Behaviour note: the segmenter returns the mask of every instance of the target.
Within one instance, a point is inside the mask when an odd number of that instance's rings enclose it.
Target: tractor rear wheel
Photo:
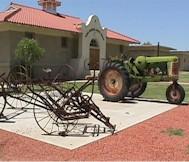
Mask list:
[[[185,92],[183,87],[177,83],[174,83],[172,84],[167,88],[166,95],[168,102],[172,104],[181,104],[185,97]]]
[[[126,70],[121,64],[117,63],[108,63],[100,73],[98,83],[100,92],[104,98],[104,99],[108,101],[117,102],[123,99],[127,94],[129,90],[129,79],[128,74]]]
[[[127,96],[130,97],[134,98],[139,97],[145,92],[147,86],[147,82],[143,82],[133,81],[135,82],[131,83],[131,85],[129,89],[129,92]]]

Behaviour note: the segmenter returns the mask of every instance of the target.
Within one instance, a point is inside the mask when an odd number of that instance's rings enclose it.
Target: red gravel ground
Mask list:
[[[51,160],[83,160],[81,161],[90,160],[166,160],[189,161],[189,106],[180,106],[180,107],[155,117],[142,123],[122,131],[117,134],[108,137],[93,143],[74,150],[69,150],[54,146],[38,141],[18,135],[1,130],[0,131],[0,160],[15,160],[19,161],[34,160],[42,160],[46,161]],[[170,128],[184,129],[184,136],[169,136],[166,132],[162,132]]]

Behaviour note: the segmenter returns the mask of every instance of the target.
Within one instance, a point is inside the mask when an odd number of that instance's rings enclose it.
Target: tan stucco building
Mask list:
[[[88,18],[87,22],[85,22],[79,18],[61,14],[56,12],[56,5],[60,5],[59,1],[49,0],[45,1],[39,1],[43,8],[42,10],[18,4],[12,3],[6,11],[0,13],[0,53],[1,51],[0,60],[0,73],[9,71],[11,67],[16,64],[15,57],[15,50],[19,41],[25,37],[37,40],[40,46],[45,49],[45,54],[41,60],[34,65],[33,72],[34,77],[41,77],[42,69],[49,66],[55,74],[64,64],[68,64],[72,66],[74,70],[76,78],[82,78],[89,73],[89,68],[86,67],[90,64],[90,69],[100,69],[103,65],[105,59],[115,55],[121,56],[128,48],[129,44],[134,44],[139,43],[139,41],[101,26],[100,20],[97,16],[93,15]],[[45,5],[47,2],[53,6],[49,6]]]
[[[189,51],[171,51],[171,54],[174,55],[178,56],[180,61],[180,70],[185,71],[189,71]]]
[[[136,58],[138,56],[169,56],[172,54],[169,52],[176,49],[164,46],[150,45],[132,45],[134,46],[129,46],[127,53],[128,57],[131,57]]]
[[[189,51],[177,51],[176,49],[169,47],[164,46],[150,45],[132,45],[128,47],[125,54],[127,58],[131,57],[136,58],[138,56],[151,56],[149,57],[156,56],[170,56],[175,55],[179,58],[180,64],[180,70],[183,71],[189,71]]]

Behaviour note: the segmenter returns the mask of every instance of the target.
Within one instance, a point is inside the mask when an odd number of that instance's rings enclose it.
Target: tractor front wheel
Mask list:
[[[183,87],[177,83],[174,83],[172,84],[167,88],[166,95],[168,102],[172,104],[181,104],[183,101],[185,97],[185,92]]]
[[[99,75],[99,78],[98,83],[100,92],[106,101],[118,102],[119,101],[123,99],[127,94],[129,90],[129,79],[127,71],[124,68],[121,64],[117,63],[108,63],[104,69],[103,69]]]

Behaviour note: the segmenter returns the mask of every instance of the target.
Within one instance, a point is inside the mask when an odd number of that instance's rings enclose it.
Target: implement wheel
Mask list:
[[[62,106],[66,100],[70,97],[68,96],[62,96],[65,92],[61,89],[60,89],[55,86],[51,85],[47,85],[47,86],[39,84],[38,87],[40,87],[42,91],[39,94],[39,91],[35,97],[33,108],[34,118],[37,124],[42,131],[49,135],[60,135],[65,136],[75,128],[78,122],[78,119],[66,120],[64,117],[68,114],[72,112],[76,112],[77,111],[74,106],[67,105],[63,106]]]
[[[0,83],[1,92],[2,94],[0,96],[0,102],[1,100],[0,105],[0,120],[6,118],[3,113],[5,109],[6,105],[6,94],[4,86],[4,85],[3,81],[2,83]]]
[[[183,101],[185,97],[185,92],[183,87],[177,83],[174,83],[172,84],[167,88],[166,95],[168,102],[172,104],[181,104]]]
[[[6,96],[6,101],[10,108],[22,108],[20,109],[26,108],[29,104],[31,100],[31,96],[30,98],[27,94],[27,86],[30,85],[31,85],[31,79],[29,78],[27,69],[23,66],[22,65],[18,65],[11,69],[11,70],[7,78],[7,90],[6,88],[7,93],[9,93],[7,97]]]
[[[124,68],[121,64],[117,63],[108,63],[104,69],[103,69],[99,75],[99,78],[98,83],[100,92],[104,98],[105,100],[115,102],[122,100],[127,95],[129,87],[129,79],[127,71]]]

